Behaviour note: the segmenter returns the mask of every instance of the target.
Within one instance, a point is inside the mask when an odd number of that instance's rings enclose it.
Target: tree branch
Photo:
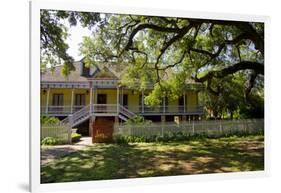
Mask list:
[[[219,56],[219,55],[224,48],[227,44],[236,44],[243,40],[243,39],[247,39],[249,36],[245,33],[241,33],[241,34],[237,36],[237,37],[232,40],[226,40],[221,44],[218,46],[218,48],[217,52],[213,53],[205,50],[194,48],[190,48],[191,51],[199,53],[206,55],[208,55],[211,59],[211,60]]]
[[[238,24],[237,27],[246,34],[247,34],[249,40],[250,39],[255,45],[255,49],[259,50],[262,54],[263,56],[264,54],[264,38],[260,36],[260,35],[253,27],[250,23],[246,22],[242,22]]]
[[[250,23],[251,22],[232,21],[224,20],[217,20],[203,19],[205,20],[197,19],[189,19],[190,22],[197,22],[214,24],[230,26],[235,26],[245,34],[247,34],[248,38],[249,39],[255,44],[255,48],[261,52],[263,55],[264,53],[264,42],[263,38],[253,27]]]
[[[211,71],[207,73],[207,74],[200,78],[199,79],[196,75],[195,80],[198,82],[204,82],[208,80],[214,78],[212,77],[218,78],[222,78],[230,74],[233,74],[241,70],[247,70],[247,69],[255,71],[258,74],[264,74],[264,65],[260,63],[256,62],[247,61],[243,61],[233,65],[222,69],[223,70]]]
[[[130,50],[132,50],[133,59],[135,59],[135,58],[134,54],[137,53],[141,54],[145,56],[145,60],[141,66],[141,68],[143,68],[147,62],[148,60],[148,56],[146,52],[138,50],[137,48],[130,48]]]
[[[138,23],[137,21],[136,23],[129,25],[126,27],[125,32],[121,33],[119,36],[119,38],[117,42],[114,47],[118,47],[120,44],[122,40],[122,38],[126,36],[129,30],[130,29],[137,25]]]
[[[165,52],[168,48],[170,46],[175,42],[180,39],[187,33],[188,33],[191,28],[195,26],[192,24],[191,24],[186,27],[182,28],[182,30],[176,35],[168,41],[165,45],[160,51],[160,53],[157,58],[156,63],[158,63],[161,57]]]
[[[160,70],[165,70],[169,68],[175,67],[176,66],[182,62],[188,50],[186,49],[183,53],[181,57],[176,63],[169,65],[168,65],[163,68],[158,69]]]
[[[143,23],[145,24],[141,24],[136,27],[132,32],[129,37],[129,39],[127,44],[124,49],[124,51],[128,50],[131,46],[133,44],[133,40],[136,34],[140,31],[144,29],[152,29],[156,31],[163,32],[174,33],[178,33],[182,30],[184,29],[178,28],[169,28],[160,26],[153,24],[147,23]]]
[[[247,102],[249,99],[249,95],[251,91],[255,84],[255,79],[256,79],[258,75],[254,70],[249,76],[248,85],[246,86],[245,93],[245,98]]]

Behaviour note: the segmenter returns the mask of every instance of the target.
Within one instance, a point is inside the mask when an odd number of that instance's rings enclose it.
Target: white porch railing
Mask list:
[[[199,114],[199,115],[204,113],[204,106],[200,105],[194,106],[173,105],[169,105],[165,106],[158,106],[152,107],[148,106],[144,106],[144,108],[141,107],[143,106],[129,106],[128,109],[133,112],[137,114],[143,114],[141,115],[150,114],[156,114],[154,115],[161,114],[187,114],[185,115],[192,114]]]
[[[122,120],[126,120],[135,116],[138,114],[143,115],[160,115],[165,114],[163,115],[175,114],[173,115],[179,114],[183,115],[194,114],[199,114],[197,115],[203,114],[203,106],[196,106],[192,108],[184,108],[184,106],[169,106],[147,107],[142,110],[141,106],[129,107],[129,109],[121,105],[113,104],[89,104],[91,105],[83,106],[50,106],[46,109],[45,107],[41,107],[42,114],[54,116],[68,116],[62,122],[62,124],[68,124],[71,126],[77,125],[88,119],[91,115],[98,116],[119,116]]]
[[[125,114],[132,115],[130,116],[134,116],[137,114],[146,115],[153,114],[151,115],[172,114],[186,114],[184,115],[192,114],[196,114],[200,115],[204,113],[204,107],[199,105],[197,106],[188,106],[186,107],[178,105],[158,106],[154,107],[144,106],[144,108],[141,107],[143,106],[128,106],[127,108],[123,107],[125,106],[119,105],[119,110],[120,110]],[[45,107],[47,106],[41,106],[41,113],[44,115],[50,115],[59,116],[59,115],[63,116],[67,116],[76,112],[82,109],[87,106],[84,106],[48,106],[48,108]],[[92,104],[92,108],[89,108],[89,112],[96,113],[117,113],[117,105],[115,104]]]
[[[58,115],[63,115],[65,116],[80,110],[81,109],[85,107],[86,106],[71,106],[73,107],[69,106],[51,106],[45,107],[47,106],[41,106],[41,114]]]
[[[92,104],[92,113],[107,113],[105,114],[111,113],[113,114],[117,113],[117,105],[115,104]]]

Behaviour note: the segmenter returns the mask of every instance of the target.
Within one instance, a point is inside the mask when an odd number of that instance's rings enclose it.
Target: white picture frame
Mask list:
[[[270,154],[269,150],[270,146],[270,142],[269,138],[270,134],[270,123],[268,99],[270,98],[268,69],[269,69],[269,27],[270,22],[269,17],[265,16],[218,13],[197,12],[184,10],[167,10],[136,7],[116,6],[108,6],[91,3],[75,2],[71,1],[67,3],[44,1],[32,1],[30,4],[30,191],[35,192],[81,189],[95,189],[107,187],[125,187],[137,185],[141,185],[169,183],[184,183],[194,181],[204,181],[228,179],[235,179],[261,177],[268,176],[270,171],[269,162]],[[40,184],[40,99],[40,16],[40,9],[46,9],[67,10],[93,12],[117,13],[122,14],[134,14],[160,16],[167,16],[188,17],[204,19],[212,19],[235,20],[243,21],[264,22],[265,26],[265,97],[265,167],[264,171],[236,173],[208,174],[184,176],[163,177],[159,177],[135,179],[106,180],[98,181],[76,182],[66,183]]]

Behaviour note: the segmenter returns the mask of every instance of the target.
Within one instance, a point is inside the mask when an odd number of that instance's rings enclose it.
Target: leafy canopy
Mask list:
[[[67,77],[71,72],[75,70],[73,63],[74,61],[72,57],[67,53],[67,49],[69,48],[68,44],[65,42],[67,37],[69,36],[68,29],[65,23],[69,23],[70,26],[76,26],[79,21],[83,27],[87,27],[90,29],[94,28],[94,26],[101,25],[100,20],[99,14],[95,13],[78,12],[70,11],[66,11],[46,10],[42,9],[40,13],[40,34],[41,66],[41,71],[45,71],[47,67],[54,67],[59,65],[63,65],[62,74]]]
[[[49,62],[53,64],[55,59],[63,59],[65,63],[64,74],[68,74],[73,68],[71,60],[66,53],[67,46],[64,42],[67,32],[59,21],[66,18],[74,26],[78,19],[84,26],[88,26],[93,32],[92,37],[84,37],[80,50],[87,65],[92,65],[98,62],[108,62],[125,66],[127,73],[123,75],[120,83],[139,90],[143,90],[152,86],[153,90],[145,99],[146,103],[152,105],[161,103],[161,98],[168,97],[175,99],[179,97],[183,92],[187,82],[199,82],[204,84],[207,90],[205,98],[210,102],[210,107],[216,107],[220,111],[238,111],[238,104],[242,103],[247,106],[246,102],[253,98],[263,101],[263,86],[264,64],[264,23],[216,20],[170,17],[159,17],[113,14],[47,11],[41,13],[42,32],[41,39],[44,58],[41,63]],[[49,31],[57,36],[48,35]],[[50,39],[45,38],[46,33]],[[214,105],[220,101],[220,105]]]

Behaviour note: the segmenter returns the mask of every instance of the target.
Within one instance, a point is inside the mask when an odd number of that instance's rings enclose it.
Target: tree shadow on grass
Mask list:
[[[103,145],[93,146],[85,150],[72,153],[53,162],[41,167],[41,183],[59,182],[78,181],[96,180],[111,179],[115,179],[133,177],[137,177],[137,168],[145,165],[147,166],[151,164],[147,158],[154,156],[152,151],[146,151],[135,148],[135,145],[124,145],[111,144],[107,145]]]
[[[78,151],[65,156],[57,160],[41,166],[41,183],[66,182],[113,179],[132,178],[154,176],[166,176],[211,173],[225,172],[248,171],[263,170],[264,166],[264,162],[263,141],[256,142],[235,143],[231,141],[202,140],[194,142],[186,142],[155,144],[156,143],[146,144],[131,144],[127,145],[109,144],[102,144],[94,145],[84,150]],[[253,146],[255,148],[248,148]]]
[[[174,173],[183,174],[200,174],[213,173],[230,172],[253,171],[264,170],[264,150],[263,146],[257,147],[254,149],[246,149],[247,145],[241,147],[230,143],[223,144],[219,143],[217,144],[205,142],[202,142],[199,148],[194,147],[193,150],[188,153],[184,152],[177,152],[173,157],[177,160],[181,160],[182,164],[179,164],[177,168],[172,168],[178,171]]]

